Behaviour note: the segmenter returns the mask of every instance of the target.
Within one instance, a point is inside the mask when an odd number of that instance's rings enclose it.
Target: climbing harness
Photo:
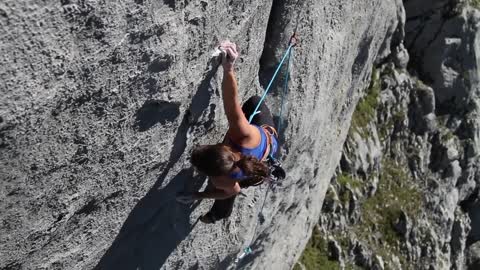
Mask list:
[[[280,133],[280,129],[283,121],[282,116],[284,108],[285,98],[288,92],[288,84],[290,65],[290,61],[293,48],[297,45],[298,39],[295,31],[289,41],[288,47],[284,54],[273,75],[263,94],[254,111],[249,118],[249,123],[251,123],[255,115],[261,113],[258,110],[261,104],[264,100],[274,81],[285,61],[287,61],[287,65],[286,74],[284,82],[284,88],[281,97],[281,101],[280,112],[277,127],[277,134]],[[269,192],[277,182],[271,179],[263,200],[262,205],[260,209],[257,214],[257,217],[253,233],[248,245],[243,249],[241,254],[235,259],[235,263],[237,263],[245,257],[253,252],[251,246],[254,240],[255,236],[257,232],[258,224]],[[280,164],[278,160],[275,159],[271,153],[269,153],[267,159],[267,163],[269,166],[269,168],[280,168]],[[272,173],[273,178],[283,178],[286,176],[282,168],[283,173]],[[266,134],[267,136],[270,134]]]

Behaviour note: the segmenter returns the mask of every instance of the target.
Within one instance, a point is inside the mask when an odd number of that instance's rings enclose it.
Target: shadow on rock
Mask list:
[[[177,203],[175,199],[176,194],[181,191],[191,192],[199,190],[206,179],[204,176],[193,177],[193,168],[184,169],[171,179],[165,187],[161,188],[169,172],[180,159],[187,148],[187,136],[191,124],[208,126],[212,124],[212,120],[200,123],[200,118],[204,111],[212,107],[209,103],[212,93],[212,81],[219,65],[212,61],[208,63],[204,78],[196,92],[193,96],[188,110],[184,115],[173,142],[173,147],[163,172],[144,198],[140,200],[131,212],[113,243],[94,269],[160,269],[170,255],[189,234],[194,227],[196,223],[190,224],[190,215],[199,204],[185,205]],[[136,124],[139,131],[147,130],[157,123],[171,121],[178,116],[179,104],[156,101],[148,101],[137,112]]]
[[[162,124],[166,124],[168,122],[172,122],[178,117],[180,104],[178,103],[173,103],[165,101],[149,100],[144,103],[141,108],[137,110],[136,114],[136,118],[135,125],[140,132],[146,131],[158,123]]]
[[[161,189],[156,185],[152,188],[144,198],[138,203],[130,214],[112,245],[107,251],[98,264],[94,269],[159,269],[164,263],[173,250],[174,251],[178,245],[191,231],[195,225],[190,223],[190,214],[199,204],[187,205],[178,204],[175,200],[175,196],[177,192],[183,190],[195,182],[198,190],[205,179],[204,177],[197,177],[193,178],[193,168],[182,170],[171,180],[167,186]]]

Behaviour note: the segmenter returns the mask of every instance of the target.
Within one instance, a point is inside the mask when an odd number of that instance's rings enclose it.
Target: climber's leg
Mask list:
[[[222,219],[227,218],[231,215],[236,195],[231,197],[226,199],[219,200],[221,199],[216,199],[210,211],[206,214],[201,217],[200,220],[205,223],[213,223],[218,220]],[[208,187],[207,185],[206,190],[216,189],[215,188],[209,181]]]
[[[211,209],[208,214],[215,220],[219,220],[222,219],[227,218],[231,215],[233,208],[233,206],[236,196],[232,196],[232,197],[225,199],[220,200],[216,199]]]

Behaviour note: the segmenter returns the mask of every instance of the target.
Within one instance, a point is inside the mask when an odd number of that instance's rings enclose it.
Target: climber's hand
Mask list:
[[[219,49],[222,51],[222,64],[225,72],[232,71],[233,71],[234,61],[238,58],[239,54],[237,51],[237,45],[233,43],[227,40],[228,41],[223,41],[220,45]]]
[[[199,199],[197,195],[193,193],[189,193],[181,192],[182,193],[178,193],[176,197],[176,201],[183,204],[188,204],[193,202],[198,199]]]

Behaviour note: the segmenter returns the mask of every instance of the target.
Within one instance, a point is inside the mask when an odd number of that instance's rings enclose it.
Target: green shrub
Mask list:
[[[378,126],[378,128],[377,128],[380,139],[383,140],[387,139],[391,131],[394,127],[394,120],[391,118],[389,118],[387,122],[388,123],[383,123],[383,124]]]
[[[340,265],[338,261],[329,260],[328,255],[328,243],[326,239],[322,236],[320,231],[315,227],[312,233],[312,235],[306,247],[301,256],[300,261],[308,270],[318,270],[316,269],[335,270],[340,269]],[[294,270],[300,270],[301,268],[297,265],[295,265]]]
[[[408,174],[403,167],[391,159],[384,158],[377,191],[373,196],[365,200],[362,207],[362,223],[357,225],[358,232],[362,240],[366,241],[371,248],[378,254],[388,260],[390,252],[396,254],[406,269],[410,268],[406,264],[406,260],[400,253],[401,240],[393,226],[394,222],[398,219],[402,210],[413,220],[419,215],[419,211],[422,202],[421,197],[421,193],[410,178]],[[371,237],[371,231],[376,231],[381,233],[381,238],[383,243],[377,243]]]
[[[470,0],[471,7],[472,6],[475,8],[480,9],[480,0]]]
[[[358,132],[362,137],[368,136],[367,131],[364,129],[367,127],[368,123],[372,121],[375,116],[378,103],[378,99],[380,92],[380,79],[379,72],[374,68],[372,75],[369,87],[366,94],[358,103],[352,116],[351,125],[350,130]]]
[[[446,129],[443,133],[442,131],[440,137],[441,141],[446,142],[447,142],[452,139],[456,137],[455,136],[451,130],[450,129]]]
[[[342,186],[347,186],[347,185],[351,188],[362,188],[364,184],[361,180],[353,177],[349,174],[345,173],[342,173],[337,176],[337,182]]]

